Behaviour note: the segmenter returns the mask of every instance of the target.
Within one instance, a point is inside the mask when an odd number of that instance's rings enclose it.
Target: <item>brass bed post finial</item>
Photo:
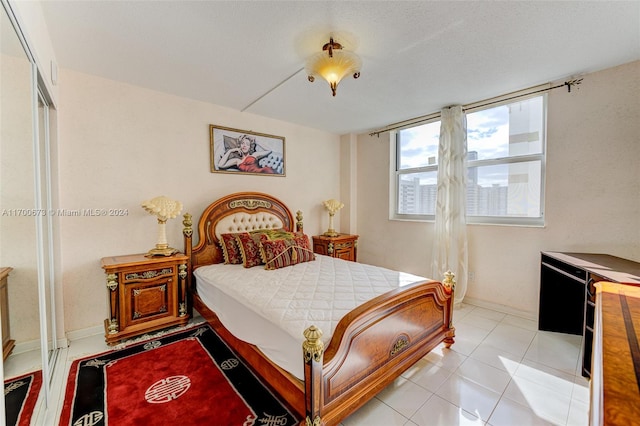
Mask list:
[[[305,409],[306,415],[305,422],[305,426],[323,426],[324,424],[321,416],[322,400],[315,398],[309,398],[310,395],[323,395],[322,375],[324,344],[321,338],[323,334],[321,330],[312,324],[303,332],[305,339],[302,345],[303,349],[305,368],[305,393],[307,396],[305,403]]]
[[[323,334],[321,330],[315,326],[313,324],[303,332],[305,339],[303,343],[303,349],[305,360],[308,364],[312,359],[317,362],[321,362],[324,350],[324,344],[321,338]]]
[[[303,214],[299,209],[296,213],[296,231],[299,232],[304,232],[303,229]]]
[[[448,304],[448,329],[444,342],[446,348],[450,348],[454,342],[455,332],[455,328],[453,325],[453,311],[454,301],[455,285],[456,283],[455,278],[455,274],[449,270],[444,274],[445,278],[442,283],[444,287],[446,293],[450,296]]]
[[[183,222],[182,222],[184,226],[183,230],[183,234],[186,236],[191,237],[193,232],[192,227],[192,215],[188,213],[185,213]]]
[[[183,231],[184,241],[184,253],[188,258],[185,271],[187,275],[186,278],[186,282],[187,294],[192,290],[192,280],[191,276],[192,268],[192,251],[193,247],[192,242],[193,231],[192,226],[192,215],[187,212],[184,215],[183,225],[184,225]]]
[[[445,278],[442,283],[449,292],[453,292],[455,289],[455,285],[456,283],[455,278],[455,274],[449,270],[444,274]]]

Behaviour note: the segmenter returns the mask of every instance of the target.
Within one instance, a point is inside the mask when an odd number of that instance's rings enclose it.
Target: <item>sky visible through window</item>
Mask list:
[[[477,156],[469,159],[492,159],[509,157],[509,109],[507,105],[497,107],[467,114],[467,138],[468,152],[476,152]],[[400,169],[405,169],[430,166],[437,164],[440,125],[440,120],[401,131],[400,164]],[[507,167],[483,167],[478,170],[478,185],[489,186],[496,184],[507,185]],[[435,184],[435,174],[427,173],[421,180],[422,184]]]

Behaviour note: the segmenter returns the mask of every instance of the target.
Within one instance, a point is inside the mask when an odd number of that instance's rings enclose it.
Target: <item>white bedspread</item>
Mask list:
[[[218,315],[222,323],[238,338],[258,346],[273,361],[299,378],[303,378],[303,366],[301,345],[304,339],[303,331],[312,324],[318,327],[324,332],[323,339],[327,344],[340,319],[351,310],[376,296],[412,283],[426,281],[423,277],[359,263],[346,261],[316,254],[316,260],[268,272],[261,267],[244,268],[240,265],[219,264],[200,267],[195,271],[197,290],[204,303]]]

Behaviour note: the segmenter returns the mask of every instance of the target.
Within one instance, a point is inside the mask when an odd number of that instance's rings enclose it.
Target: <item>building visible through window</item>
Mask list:
[[[545,94],[472,112],[467,114],[467,218],[471,222],[543,224],[543,175],[545,155]],[[395,219],[432,219],[435,213],[437,186],[438,152],[440,121],[433,122],[401,130],[396,133],[396,166],[394,171],[396,178],[396,194]]]

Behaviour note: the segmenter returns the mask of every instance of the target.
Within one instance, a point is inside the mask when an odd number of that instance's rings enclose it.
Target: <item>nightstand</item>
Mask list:
[[[148,257],[144,254],[140,254],[106,257],[101,260],[101,265],[106,274],[106,285],[109,297],[109,318],[105,319],[105,339],[109,346],[127,338],[175,325],[187,324],[189,317],[186,290],[187,266],[188,257],[180,253],[169,256]]]
[[[313,247],[314,253],[320,254],[351,261],[357,261],[357,245],[358,235],[344,234],[338,234],[338,236],[332,237],[321,235],[312,237],[313,241]]]

